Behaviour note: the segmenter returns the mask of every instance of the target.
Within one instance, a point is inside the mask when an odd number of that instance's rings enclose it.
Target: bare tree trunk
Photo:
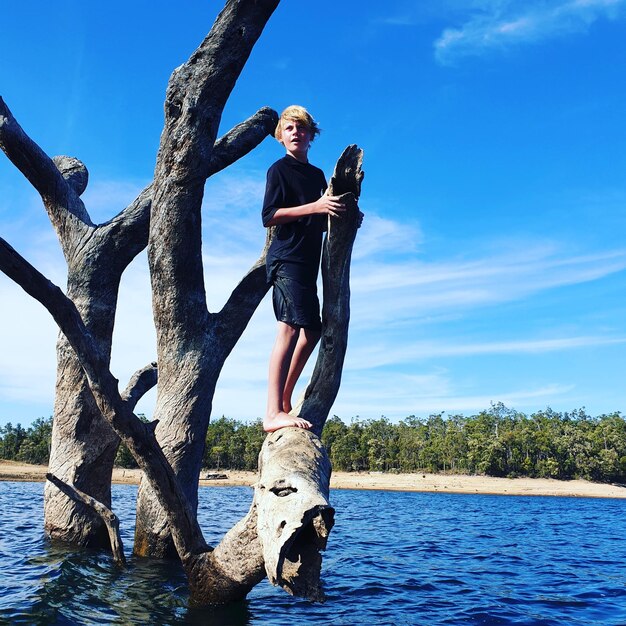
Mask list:
[[[339,388],[345,354],[349,321],[349,271],[352,248],[360,220],[357,202],[361,189],[363,152],[355,146],[348,146],[338,161],[329,186],[331,193],[342,195],[348,210],[340,220],[330,218],[322,262],[323,286],[322,341],[312,377],[302,400],[293,412],[303,416],[314,424],[313,432],[297,428],[283,428],[267,436],[259,457],[259,478],[251,507],[247,515],[229,531],[211,555],[212,566],[205,569],[193,588],[195,595],[210,602],[215,601],[217,589],[225,601],[241,598],[266,575],[272,584],[279,586],[291,594],[322,602],[324,595],[320,579],[322,560],[320,552],[324,550],[334,522],[334,509],[329,503],[330,461],[316,433],[321,433]]]
[[[113,465],[120,439],[102,418],[80,364],[65,337],[61,333],[57,346],[57,378],[51,452],[49,470],[60,479],[75,486],[108,507],[111,502],[110,488]],[[88,227],[91,234],[83,245],[77,247],[73,238],[84,237],[86,233],[74,232],[65,234],[65,248],[71,250],[71,254],[65,254],[68,261],[68,295],[76,304],[86,325],[108,363],[110,359],[113,328],[121,274],[132,259],[147,244],[148,211],[149,203],[143,196],[138,200],[143,207],[141,219],[126,227],[125,238],[120,233],[127,221],[118,220],[100,227]],[[76,544],[97,547],[109,547],[108,534],[100,519],[88,508],[47,485],[44,493],[45,529],[49,536]],[[123,238],[124,252],[118,250]]]
[[[322,316],[322,335],[319,352],[311,379],[300,401],[293,411],[314,424],[311,432],[296,428],[281,429],[266,438],[259,460],[260,478],[254,499],[258,502],[258,528],[268,580],[292,594],[319,601],[324,599],[320,578],[322,558],[319,552],[325,549],[328,536],[334,523],[334,510],[329,501],[330,462],[319,438],[339,389],[347,344],[350,313],[350,290],[349,283],[351,254],[360,219],[357,202],[361,189],[363,152],[355,145],[347,147],[339,159],[329,185],[329,194],[342,196],[347,210],[341,219],[329,218],[322,260],[323,297]]]
[[[159,381],[155,417],[158,421],[156,435],[179,480],[192,509],[196,510],[198,482],[216,382],[226,358],[267,290],[262,260],[248,273],[244,287],[238,288],[221,313],[211,313],[207,310],[201,247],[201,207],[205,182],[212,173],[209,166],[214,142],[223,107],[253,47],[279,0],[231,0],[224,8],[207,37],[187,62],[173,73],[168,84],[165,108],[166,117],[156,167],[148,253],[150,264],[159,369]],[[150,486],[142,481],[138,501],[134,550],[138,555],[173,556],[174,550],[165,516]],[[278,120],[273,117],[270,133]]]
[[[50,471],[66,483],[73,484],[107,506],[111,506],[111,472],[120,439],[102,419],[81,368],[72,349],[62,335],[58,338],[57,353],[57,378],[51,448],[49,463]],[[80,545],[100,548],[108,546],[108,535],[99,517],[81,503],[69,498],[62,492],[46,484],[44,491],[44,522],[46,533],[53,538]]]
[[[65,157],[50,158],[28,137],[0,97],[0,146],[8,157],[38,191],[61,244],[68,266],[68,293],[74,300],[107,362],[110,356],[113,324],[121,275],[124,269],[147,244],[150,196],[144,191],[135,202],[113,220],[101,226],[93,224],[80,197],[87,186],[88,172],[84,165],[75,158]],[[51,453],[49,465],[51,472],[108,506],[110,502],[111,473],[119,439],[102,419],[75,354],[61,334],[57,347],[57,379]],[[104,547],[109,545],[108,535],[100,519],[87,507],[70,499],[58,490],[46,487],[44,500],[45,526],[49,536],[81,545]]]

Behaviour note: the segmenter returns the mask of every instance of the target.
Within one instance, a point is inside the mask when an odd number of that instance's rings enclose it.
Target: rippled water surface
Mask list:
[[[488,496],[361,491],[334,491],[331,498],[338,513],[323,565],[327,602],[321,605],[292,598],[266,581],[255,588],[245,602],[221,610],[190,609],[184,577],[177,567],[130,557],[136,486],[114,486],[114,509],[120,518],[129,567],[121,570],[105,555],[51,544],[42,535],[42,504],[43,484],[0,482],[0,624],[95,624],[178,624],[295,626],[305,624],[531,625],[626,625],[626,500]],[[248,510],[252,492],[250,488],[201,488],[199,517],[206,539],[213,544]]]

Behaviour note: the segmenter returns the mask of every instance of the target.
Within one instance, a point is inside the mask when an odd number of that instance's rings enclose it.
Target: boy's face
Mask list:
[[[307,155],[310,144],[310,132],[307,126],[296,120],[287,119],[282,122],[281,141],[289,154],[299,160],[303,161],[307,161]]]

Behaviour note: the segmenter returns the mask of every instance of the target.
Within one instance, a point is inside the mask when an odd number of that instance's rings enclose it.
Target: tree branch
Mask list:
[[[59,479],[51,473],[47,473],[46,478],[57,487],[57,488],[74,501],[82,503],[94,510],[97,515],[102,519],[107,528],[113,557],[115,561],[121,565],[125,565],[126,562],[123,550],[123,545],[119,530],[119,520],[115,514],[107,507],[103,504],[74,486],[66,483]]]
[[[348,210],[341,220],[330,220],[322,267],[324,278],[323,339],[313,376],[305,394],[304,404],[293,411],[314,422],[314,432],[296,428],[283,428],[267,436],[259,456],[260,477],[255,489],[255,497],[248,515],[229,532],[211,556],[221,569],[232,572],[245,571],[241,587],[258,577],[263,566],[270,581],[294,595],[318,601],[324,598],[320,580],[322,559],[320,553],[325,547],[334,522],[334,511],[329,502],[330,463],[319,436],[339,387],[347,342],[349,315],[349,266],[352,248],[359,220],[359,212],[355,197],[360,193],[362,153],[356,146],[349,146],[340,157],[331,180],[330,193],[343,192]],[[229,317],[231,309],[236,307],[241,294],[235,292],[220,314]]]
[[[143,189],[134,201],[110,221],[97,226],[94,236],[100,240],[111,242],[111,259],[122,271],[134,257],[148,245],[149,223],[152,200],[153,183]],[[273,133],[278,119],[277,113],[269,107],[263,107],[252,116],[234,127],[216,141],[211,157],[209,168],[209,176],[219,172],[247,154],[261,143],[268,135]],[[54,161],[69,160],[69,157],[55,157]]]
[[[202,597],[209,603],[219,604],[239,600],[246,597],[250,590],[266,576],[264,565],[262,548],[257,529],[257,508],[255,496],[248,514],[228,531],[214,551],[204,557],[211,565],[203,568],[203,575],[195,578],[198,587],[195,591],[196,597]]]
[[[229,0],[205,39],[187,62],[173,72],[168,83],[165,106],[165,122],[155,169],[148,250],[159,369],[159,392],[154,416],[159,422],[156,432],[192,506],[197,503],[197,481],[202,461],[204,435],[210,416],[215,385],[223,364],[223,352],[211,345],[210,316],[208,311],[204,277],[201,234],[201,209],[206,179],[210,172],[214,146],[224,105],[254,45],[279,0]],[[135,551],[166,554],[169,550],[167,533],[163,525],[163,517],[148,487],[139,491]]]
[[[165,123],[155,170],[149,253],[158,344],[164,348],[179,351],[183,347],[175,343],[203,335],[208,318],[201,251],[200,211],[205,182],[212,169],[228,162],[232,157],[213,161],[213,150],[224,104],[267,21],[278,4],[278,0],[229,0],[205,39],[187,62],[173,72],[168,83],[165,106]],[[268,111],[258,114],[262,129],[268,127]],[[225,154],[230,155],[230,141],[222,141]],[[197,342],[193,340],[193,349],[197,350]]]
[[[192,54],[187,62],[174,71],[168,84],[165,107],[166,123],[162,139],[161,150],[178,153],[177,166],[175,171],[187,179],[208,168],[210,155],[216,136],[217,128],[225,104],[254,46],[266,24],[280,0],[229,0],[217,18],[207,37]],[[198,132],[199,141],[189,141],[187,136],[190,130]],[[204,159],[195,159],[199,151],[204,153]]]
[[[79,196],[72,186],[67,182],[55,163],[24,131],[16,120],[1,96],[0,98],[0,146],[10,160],[29,181],[42,197],[55,228],[59,227],[66,222],[66,216],[63,212],[67,211],[85,225],[94,226]]]
[[[218,347],[225,360],[245,329],[255,311],[270,287],[266,274],[265,257],[267,249],[267,244],[262,255],[256,262],[235,288],[221,311],[213,316],[211,329],[214,343]]]
[[[157,363],[153,362],[134,373],[122,395],[123,399],[132,411],[143,396],[149,391],[156,386],[158,379],[158,372]]]
[[[346,211],[340,219],[329,218],[327,235],[324,245],[322,261],[323,295],[322,321],[323,325],[321,342],[317,360],[310,382],[300,402],[293,412],[311,422],[315,433],[320,436],[339,389],[347,343],[350,312],[350,290],[349,285],[351,253],[359,222],[359,211],[356,199],[359,195],[364,174],[361,169],[363,153],[357,146],[352,145],[346,148],[338,161],[329,185],[329,192],[333,195],[343,194],[342,199],[346,206]]]
[[[209,167],[209,176],[226,168],[247,154],[259,145],[268,135],[272,135],[278,122],[278,113],[269,107],[262,107],[252,116],[243,122],[237,125],[216,141],[211,156]]]

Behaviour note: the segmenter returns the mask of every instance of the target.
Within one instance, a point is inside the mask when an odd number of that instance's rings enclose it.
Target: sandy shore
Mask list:
[[[335,472],[331,479],[331,488],[342,489],[387,490],[429,492],[481,494],[586,497],[615,498],[626,498],[626,487],[607,484],[594,483],[582,480],[562,481],[547,479],[517,478],[513,479],[478,476],[432,474],[390,474],[371,472],[359,472],[355,473]],[[201,472],[200,486],[252,486],[256,481],[256,472],[210,470]],[[0,480],[9,481],[44,481],[47,467],[0,460]],[[119,484],[139,484],[140,470],[115,468],[113,475],[113,482]],[[227,477],[206,479],[208,475]]]

